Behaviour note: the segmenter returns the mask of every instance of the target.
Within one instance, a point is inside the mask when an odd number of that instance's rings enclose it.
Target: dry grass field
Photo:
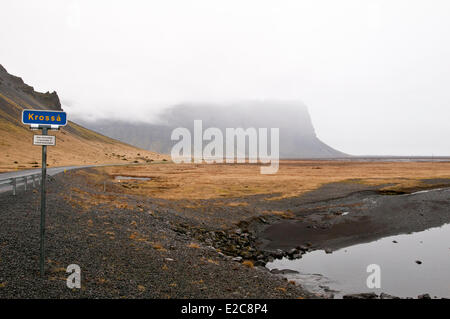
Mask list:
[[[427,179],[444,179],[443,184],[450,184],[450,162],[368,162],[346,161],[281,161],[278,173],[273,175],[260,175],[260,165],[252,164],[175,164],[171,163],[114,167],[105,167],[95,169],[102,175],[107,174],[110,182],[122,187],[126,193],[145,195],[157,198],[170,199],[205,199],[235,197],[259,194],[280,194],[274,197],[270,196],[267,200],[274,200],[286,197],[298,196],[303,193],[314,190],[325,184],[334,182],[351,183],[360,183],[370,185],[380,185],[381,190],[390,191],[408,191],[427,188],[431,186],[422,180]],[[151,180],[117,180],[116,176],[147,177]],[[440,183],[434,183],[434,187]],[[235,205],[243,205],[241,202]]]
[[[48,155],[47,162],[49,167],[79,165],[108,164],[139,163],[145,163],[151,160],[156,161],[170,157],[153,152],[146,151],[105,137],[95,133],[73,123],[71,123],[70,129],[76,128],[78,134],[74,134],[63,127],[60,131],[50,131],[49,135],[56,135],[56,146],[48,146]],[[0,121],[0,132],[2,135],[0,142],[0,172],[37,168],[41,166],[41,146],[33,146],[33,135],[39,135],[42,131],[31,131],[26,126],[18,127],[11,124],[8,128],[4,128],[10,123]]]

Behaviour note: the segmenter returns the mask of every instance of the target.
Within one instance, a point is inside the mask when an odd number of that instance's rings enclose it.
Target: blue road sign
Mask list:
[[[64,111],[41,110],[23,110],[22,115],[22,123],[29,125],[33,124],[38,125],[52,125],[65,126],[67,123],[67,115]]]

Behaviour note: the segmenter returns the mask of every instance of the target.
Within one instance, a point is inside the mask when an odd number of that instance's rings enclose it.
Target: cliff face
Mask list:
[[[0,65],[0,92],[7,97],[21,103],[21,105],[29,107],[31,109],[39,109],[62,110],[59,98],[56,92],[48,92],[44,93],[36,92],[33,87],[28,85],[19,77],[9,74],[4,67]]]
[[[220,128],[224,133],[226,128],[280,128],[280,158],[327,158],[346,157],[347,155],[332,148],[321,141],[317,138],[307,107],[299,102],[274,101],[252,101],[221,104],[179,104],[168,109],[160,115],[159,124],[133,123],[119,121],[83,122],[85,126],[124,142],[146,149],[163,153],[170,153],[171,148],[176,142],[170,140],[172,130],[178,127],[184,127],[193,132],[193,120],[202,120],[204,129],[211,127]]]
[[[36,91],[19,77],[9,74],[0,64],[0,172],[18,169],[25,169],[37,167],[41,157],[40,147],[32,145],[33,134],[39,134],[40,132],[32,131],[26,126],[21,123],[22,109],[39,109],[62,110],[59,98],[56,92],[41,93]],[[67,126],[56,132],[51,130],[50,135],[56,135],[56,146],[49,147],[49,154],[48,165],[53,166],[111,163],[141,162],[145,162],[150,159],[156,159],[161,158],[159,154],[144,151],[89,130],[70,121]]]

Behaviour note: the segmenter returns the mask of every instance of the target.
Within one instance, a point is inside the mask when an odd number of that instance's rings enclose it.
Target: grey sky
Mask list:
[[[2,0],[0,7],[0,62],[10,73],[23,77],[26,82],[41,91],[56,90],[70,116],[79,116],[151,120],[159,110],[174,103],[196,101],[221,101],[251,99],[298,99],[308,105],[318,136],[331,146],[350,154],[450,155],[450,1],[427,0],[351,1],[337,0],[225,1],[204,0],[116,1],[42,1]]]

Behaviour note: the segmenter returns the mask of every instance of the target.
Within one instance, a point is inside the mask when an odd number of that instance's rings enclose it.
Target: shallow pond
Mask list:
[[[142,177],[126,176],[121,176],[117,175],[116,177],[115,175],[115,180],[119,180],[117,181],[124,180],[138,180],[147,181],[152,179],[149,177]]]
[[[370,243],[360,244],[341,249],[328,254],[321,250],[304,254],[300,259],[293,260],[283,259],[274,261],[265,265],[270,269],[291,269],[300,273],[286,275],[288,279],[296,281],[311,291],[321,294],[329,295],[333,294],[335,298],[339,298],[346,294],[368,292],[374,292],[378,294],[382,292],[401,297],[416,297],[421,294],[428,293],[433,296],[450,298],[450,223],[441,227],[429,229],[421,232],[387,237]],[[367,279],[373,272],[367,272],[367,267],[372,264],[380,265],[380,280],[381,288],[368,288],[366,283]]]

